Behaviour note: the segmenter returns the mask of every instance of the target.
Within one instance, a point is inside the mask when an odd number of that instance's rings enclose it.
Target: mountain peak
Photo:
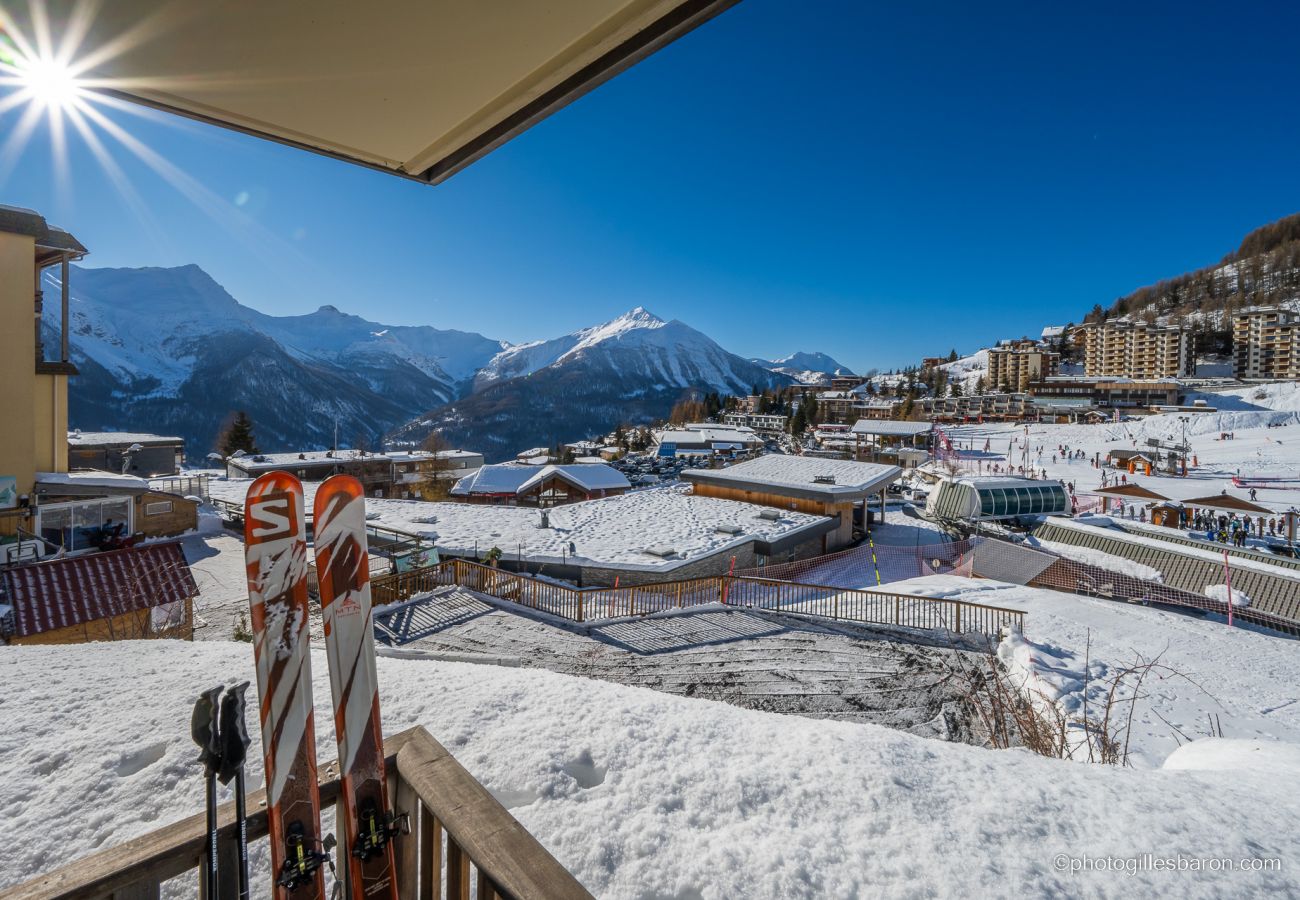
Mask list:
[[[622,323],[629,323],[639,327],[656,327],[667,323],[666,322],[642,306],[638,305],[607,324]]]

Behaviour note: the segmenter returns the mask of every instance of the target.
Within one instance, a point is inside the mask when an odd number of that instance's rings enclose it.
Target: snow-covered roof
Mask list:
[[[530,465],[509,464],[487,465],[459,480],[450,493],[457,496],[468,496],[474,494],[524,494],[554,475],[586,491],[630,488],[630,484],[622,473],[595,457],[595,462],[569,465],[545,465],[540,468]]]
[[[136,476],[100,471],[75,471],[77,472],[60,473],[38,472],[35,479],[37,485],[56,486],[61,485],[87,487],[104,487],[124,489],[144,490],[149,488],[148,480]]]
[[[901,470],[898,466],[789,455],[769,454],[719,470],[699,470],[684,472],[682,477],[688,481],[736,486],[751,485],[778,493],[827,499],[852,499],[881,490],[900,476]]]
[[[1043,328],[1040,336],[1042,340],[1047,340],[1053,338],[1059,337],[1065,333],[1066,326],[1047,326]]]
[[[130,445],[135,444],[147,445],[154,444],[170,444],[183,443],[183,438],[172,436],[165,436],[148,433],[114,432],[85,432],[77,430],[68,432],[67,439],[70,446]]]
[[[324,465],[347,461],[388,460],[392,457],[382,453],[371,453],[348,449],[331,450],[248,454],[241,456],[236,455],[229,457],[228,461],[244,471],[270,471],[275,469],[301,467],[305,465]],[[425,451],[406,451],[412,458]]]
[[[683,564],[756,540],[771,543],[806,532],[812,537],[832,519],[784,510],[774,519],[761,518],[759,513],[772,514],[772,507],[693,495],[682,485],[630,492],[622,495],[564,505],[547,510],[550,528],[540,528],[540,509],[455,502],[430,502],[366,498],[366,512],[376,514],[370,523],[425,537],[446,553],[481,554],[496,545],[510,558],[519,552],[537,562],[568,562],[641,571],[670,571]],[[213,498],[243,504],[250,479],[213,480],[208,487]],[[646,546],[671,546],[677,554],[667,561],[645,553]],[[304,483],[305,502],[310,508],[319,483]],[[718,525],[740,525],[738,535],[718,531]]]
[[[549,455],[549,448],[543,447],[538,447],[523,451],[517,454],[517,459],[522,459]]]
[[[716,426],[708,427],[701,427],[691,429],[667,430],[655,434],[657,443],[733,445],[739,447],[763,442],[750,430],[742,430],[734,428]]]
[[[924,422],[860,419],[852,426],[851,431],[856,434],[892,436],[913,436],[933,431],[933,422]]]

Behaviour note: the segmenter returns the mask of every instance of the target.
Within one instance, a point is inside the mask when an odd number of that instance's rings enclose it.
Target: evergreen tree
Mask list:
[[[950,350],[950,352],[947,358],[948,362],[955,362],[959,358],[957,352],[955,348]]]
[[[790,433],[796,436],[800,435],[805,431],[807,424],[805,409],[805,404],[800,404],[790,419],[789,425]]]
[[[224,456],[229,456],[240,450],[247,454],[254,454],[259,453],[253,431],[253,425],[250,419],[244,411],[240,409],[233,417],[218,439],[219,452]]]

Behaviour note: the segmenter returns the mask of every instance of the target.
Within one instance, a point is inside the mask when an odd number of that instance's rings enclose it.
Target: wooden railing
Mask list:
[[[469,900],[472,894],[480,900],[537,898],[541,900],[590,900],[591,894],[480,784],[421,726],[391,736],[385,743],[393,808],[409,815],[411,831],[397,842],[397,879],[401,900]],[[4,900],[48,900],[52,898],[108,897],[117,900],[157,900],[163,881],[190,873],[197,879],[205,842],[205,816],[200,814],[76,861],[0,893]],[[268,834],[263,790],[249,795],[247,829],[250,842]],[[221,854],[234,847],[236,827],[233,802],[219,807]],[[320,783],[322,811],[336,803],[339,787],[337,778]],[[222,879],[222,900],[235,894],[234,878]]]
[[[576,588],[458,559],[450,559],[425,569],[372,578],[372,598],[376,604],[396,603],[440,586],[453,584],[576,622],[645,614],[718,602],[749,608],[815,615],[839,620],[924,629],[945,629],[955,633],[980,633],[996,637],[1005,625],[1023,626],[1024,612],[949,599],[851,589],[745,576],[717,576],[612,588]]]

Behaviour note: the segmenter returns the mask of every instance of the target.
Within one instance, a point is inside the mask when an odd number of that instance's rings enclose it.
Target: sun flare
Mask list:
[[[65,111],[75,106],[83,93],[83,87],[69,66],[54,59],[33,58],[20,61],[15,67],[15,76],[21,90],[27,92],[33,102],[52,110]]]

